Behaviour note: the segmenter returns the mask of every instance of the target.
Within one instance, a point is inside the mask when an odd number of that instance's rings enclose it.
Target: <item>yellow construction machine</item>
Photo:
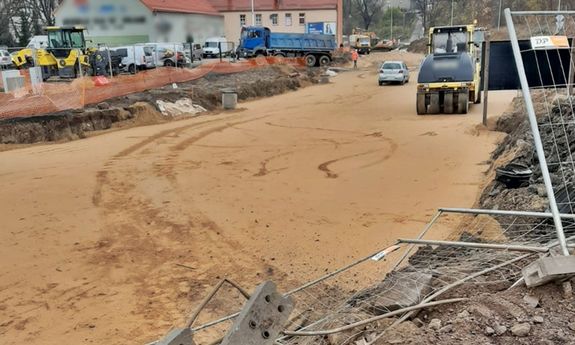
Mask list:
[[[418,77],[416,104],[417,115],[445,113],[449,114],[454,113],[467,114],[470,102],[479,104],[481,100],[481,92],[482,46],[485,32],[483,28],[478,28],[474,25],[460,25],[458,26],[434,27],[429,29],[428,53],[421,65]]]
[[[58,76],[64,78],[74,78],[89,72],[90,66],[89,55],[93,52],[87,48],[84,33],[86,28],[77,26],[66,26],[62,27],[45,27],[48,38],[48,46],[40,49],[26,48],[12,54],[12,61],[16,68],[21,69],[36,66],[42,67],[43,77],[46,79],[52,76]]]

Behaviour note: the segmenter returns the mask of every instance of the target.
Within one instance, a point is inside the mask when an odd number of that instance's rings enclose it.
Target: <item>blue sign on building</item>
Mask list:
[[[322,22],[317,22],[315,23],[308,23],[306,28],[306,32],[310,34],[323,34],[324,32],[324,23]]]

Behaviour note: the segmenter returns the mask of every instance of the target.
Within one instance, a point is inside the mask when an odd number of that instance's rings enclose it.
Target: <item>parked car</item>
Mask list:
[[[380,86],[387,82],[393,82],[402,84],[402,85],[409,82],[409,69],[403,61],[385,61],[381,66],[379,72],[379,84]]]
[[[122,58],[121,64],[124,72],[134,73],[138,70],[150,69],[156,67],[153,54],[153,49],[150,47],[142,45],[136,45],[132,46],[117,47],[110,49],[116,52],[116,54]]]
[[[220,56],[220,47],[222,56],[227,56],[231,54],[233,49],[233,44],[224,37],[211,37],[213,38],[208,38],[205,42],[203,50],[203,56],[207,58],[210,57],[214,58]]]
[[[184,67],[190,65],[190,49],[185,47],[183,43],[147,43],[146,46],[152,49],[154,61],[156,66],[173,67],[175,66],[180,67]]]
[[[12,68],[13,64],[12,63],[12,59],[10,54],[7,50],[1,49],[0,50],[0,68],[3,69],[7,69]]]
[[[201,44],[194,43],[193,45],[192,43],[192,52],[193,60],[196,61],[202,60],[204,53],[204,52],[203,48]]]

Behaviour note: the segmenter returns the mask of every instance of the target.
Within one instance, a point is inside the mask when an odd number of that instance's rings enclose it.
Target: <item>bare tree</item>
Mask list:
[[[362,20],[364,29],[369,29],[370,25],[374,22],[377,17],[383,13],[383,0],[352,0],[352,5],[354,10],[358,13]]]
[[[43,26],[53,26],[55,22],[54,13],[55,10],[61,1],[59,0],[25,0],[21,2],[34,13],[38,18]]]

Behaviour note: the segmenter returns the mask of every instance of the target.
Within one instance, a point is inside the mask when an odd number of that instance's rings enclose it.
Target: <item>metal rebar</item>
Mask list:
[[[524,15],[522,16],[529,15],[542,15],[555,16],[560,14],[565,15],[575,15],[575,11],[509,11],[511,15],[515,15],[519,16]],[[505,9],[505,11],[509,10],[510,9]]]
[[[493,243],[475,243],[471,242],[451,241],[432,240],[410,239],[399,239],[398,243],[418,244],[429,245],[446,246],[465,247],[483,249],[493,249],[514,251],[529,252],[533,252],[546,253],[549,249],[545,247],[526,246],[520,245],[495,244]]]
[[[215,295],[223,285],[224,283],[228,283],[239,291],[246,299],[250,299],[250,295],[242,288],[236,283],[231,280],[224,278],[219,282],[196,309],[193,313],[188,322],[186,323],[185,328],[191,328],[191,327],[201,312],[209,302]]]
[[[383,250],[380,250],[367,256],[357,260],[354,262],[344,267],[323,276],[311,282],[309,282],[284,294],[284,298],[317,284],[336,275],[354,267],[362,263],[371,259],[376,255],[389,248],[394,246],[390,246]],[[228,315],[219,319],[209,322],[196,328],[192,328],[192,332],[196,332],[200,330],[205,329],[210,327],[232,319],[238,316],[241,312],[236,312],[236,313]]]
[[[553,218],[561,251],[564,256],[570,255],[568,250],[560,214],[558,208],[554,193],[550,175],[547,165],[545,154],[538,127],[538,124],[534,108],[529,89],[529,86],[520,50],[511,12],[508,7],[505,11],[505,17],[516,63],[518,75],[520,80],[522,92],[532,133],[538,159],[546,189],[549,205]]]
[[[438,210],[448,213],[477,214],[493,215],[510,216],[523,216],[528,217],[549,218],[553,218],[553,214],[548,212],[537,212],[521,211],[499,210],[476,209],[458,208],[441,208]],[[566,219],[575,219],[575,214],[560,214],[559,217]]]
[[[451,289],[456,287],[466,282],[467,281],[495,270],[517,262],[535,254],[533,253],[528,253],[502,263],[480,271],[447,285],[441,289],[429,296],[424,299],[421,303],[425,303],[430,301]],[[402,322],[411,316],[413,312],[408,312],[398,319],[389,327],[365,345],[372,345],[384,335],[387,330],[393,327]]]
[[[435,298],[449,290],[460,285],[469,280],[482,275],[488,273],[492,271],[506,266],[534,255],[534,253],[528,253],[500,264],[471,275],[444,287],[435,293],[424,299],[424,301],[429,301]],[[402,322],[411,316],[413,314],[410,312],[401,317],[397,320],[389,327],[378,335],[370,342],[365,345],[372,345],[385,334],[386,331],[391,328]],[[559,245],[559,241],[557,240],[552,242],[547,245],[548,250],[551,250],[555,246]],[[575,239],[575,236],[570,236],[567,240],[571,240]],[[520,280],[514,284],[515,285],[522,280]]]
[[[439,209],[429,223],[427,223],[423,230],[420,233],[417,238],[420,239],[428,232],[435,223],[439,217],[443,214],[443,210]],[[412,245],[407,248],[402,256],[393,266],[390,270],[390,272],[395,270],[411,252],[415,245]]]
[[[413,306],[407,307],[390,312],[367,319],[344,326],[327,330],[313,331],[302,332],[300,331],[283,331],[282,333],[289,336],[321,336],[328,335],[345,331],[371,323],[403,313],[443,304],[460,302],[469,300],[467,298],[456,298],[450,299],[426,303],[421,303]]]

